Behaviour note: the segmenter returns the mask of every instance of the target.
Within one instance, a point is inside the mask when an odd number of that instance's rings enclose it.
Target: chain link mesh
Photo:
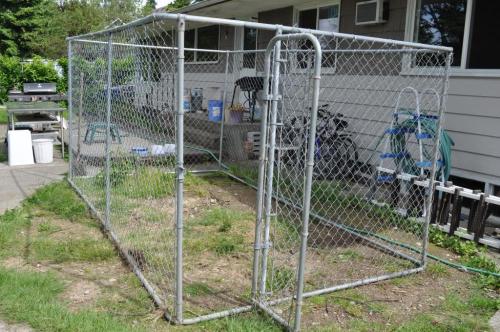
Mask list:
[[[275,123],[270,116],[271,104],[266,98],[270,91],[263,91],[266,80],[273,81],[275,76],[264,77],[265,49],[235,50],[241,28],[221,25],[206,26],[188,21],[186,25],[183,97],[177,95],[177,21],[161,20],[118,30],[113,33],[73,39],[71,59],[72,114],[70,126],[71,181],[101,219],[158,304],[175,319],[176,261],[176,138],[180,129],[184,135],[184,166],[187,171],[184,183],[183,292],[185,319],[205,319],[211,314],[251,306],[251,275],[258,274],[258,288],[255,300],[286,325],[294,326],[300,249],[304,216],[304,183],[313,91],[314,50],[310,41],[282,41],[278,62],[272,62],[272,69],[279,64],[277,115]],[[434,155],[446,88],[449,56],[447,52],[375,39],[318,35],[322,53],[318,117],[316,131],[309,231],[307,242],[304,284],[305,297],[409,273],[422,266],[426,243],[426,220],[429,200],[428,191],[414,180],[429,180],[434,162],[440,165]],[[219,176],[225,174],[251,185],[257,185],[260,148],[266,151],[264,202],[270,202],[264,209],[262,233],[256,234],[260,242],[258,271],[252,271],[255,207],[253,202],[233,206],[225,203],[225,195],[235,196],[235,183]],[[214,41],[200,39],[200,29],[212,29],[219,35],[218,49],[209,49]],[[256,48],[264,48],[274,32],[257,30]],[[261,140],[260,123],[268,104],[267,140]],[[177,128],[178,101],[183,98],[184,127]],[[225,219],[233,226],[225,230],[209,221],[215,217]],[[220,242],[216,250],[208,251],[214,238]],[[303,324],[307,324],[309,311],[305,311]],[[276,131],[275,141],[270,140],[273,127]]]

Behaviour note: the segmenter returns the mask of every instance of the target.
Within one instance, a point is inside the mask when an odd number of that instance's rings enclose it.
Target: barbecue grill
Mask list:
[[[8,97],[9,101],[26,101],[24,102],[33,101],[59,101],[66,100],[66,95],[57,93],[56,83],[23,83],[23,92],[14,90],[9,91]]]

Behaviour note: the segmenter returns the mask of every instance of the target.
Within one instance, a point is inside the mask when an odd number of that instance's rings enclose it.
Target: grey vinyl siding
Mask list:
[[[500,185],[500,78],[474,77],[461,77],[451,76],[445,118],[445,127],[454,140],[452,174],[479,181]],[[356,81],[348,79],[341,70],[348,67],[344,64],[335,75],[324,73],[322,79],[321,103],[329,102],[336,111],[344,113],[349,120],[351,129],[358,136],[362,159],[367,160],[373,151],[377,136],[387,127],[395,100],[396,93],[388,89],[391,84],[395,90],[399,84],[388,76],[387,84],[379,79],[381,89],[385,89],[385,95],[374,99],[374,93],[356,88]],[[340,32],[401,40],[405,38],[406,0],[389,0],[389,18],[386,23],[374,25],[355,26],[356,3],[362,0],[342,0],[341,4],[340,19]],[[199,87],[222,86],[224,81],[221,65],[197,67],[204,75],[189,74],[186,78],[186,87]],[[264,23],[287,25],[293,25],[294,7],[291,5],[286,7],[257,13],[258,21]],[[221,30],[220,49],[234,49],[234,28],[225,28]],[[267,31],[259,31],[257,47],[262,50],[275,33]],[[232,93],[232,80],[227,88],[231,91],[225,93]],[[366,104],[374,101],[376,105],[368,106]],[[345,92],[351,89],[351,93]],[[364,106],[362,100],[366,101]]]
[[[287,6],[289,7],[280,8],[268,11],[260,12],[258,14],[258,21],[261,23],[277,24],[289,26],[293,26],[293,6]],[[273,31],[260,31],[257,40],[257,49],[265,49],[269,41],[275,34]]]
[[[500,78],[470,77],[455,77],[451,76],[446,107],[445,127],[455,141],[455,146],[453,150],[453,174],[459,176],[490,183],[500,185]]]

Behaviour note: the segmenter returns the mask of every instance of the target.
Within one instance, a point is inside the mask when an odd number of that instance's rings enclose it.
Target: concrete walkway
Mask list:
[[[68,170],[68,165],[60,158],[60,154],[58,150],[54,150],[54,162],[50,164],[38,164],[26,166],[16,166],[10,167],[7,162],[0,163],[0,215],[6,210],[14,208],[20,204],[20,202],[29,196],[37,189],[51,182],[62,179],[64,175]],[[0,149],[5,152],[4,137],[7,127],[4,125],[0,125]]]
[[[6,210],[13,208],[19,205],[21,201],[28,197],[37,189],[51,182],[62,179],[68,168],[68,164],[59,159],[55,159],[53,163],[45,165],[39,164],[27,166],[16,166],[10,167],[6,164],[0,163],[0,215]]]

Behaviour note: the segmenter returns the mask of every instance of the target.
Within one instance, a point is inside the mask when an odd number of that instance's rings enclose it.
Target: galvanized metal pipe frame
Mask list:
[[[305,38],[311,39],[311,35],[319,35],[337,37],[354,40],[384,43],[406,48],[393,51],[407,52],[431,50],[449,53],[452,48],[427,45],[368,37],[289,27],[259,23],[176,14],[154,14],[125,25],[98,32],[68,38],[69,72],[72,76],[71,60],[72,52],[71,41],[79,41],[86,42],[82,38],[104,35],[108,35],[108,59],[111,59],[112,34],[126,29],[160,20],[177,22],[178,43],[177,47],[178,53],[177,106],[178,110],[176,123],[177,131],[176,140],[177,144],[176,189],[176,233],[177,237],[176,256],[176,264],[175,307],[174,314],[170,315],[165,307],[167,319],[182,324],[190,324],[251,310],[253,306],[249,305],[188,319],[183,319],[182,292],[182,240],[183,218],[182,212],[183,196],[184,167],[183,158],[183,105],[182,101],[184,76],[184,32],[186,20],[193,22],[211,24],[221,24],[233,26],[288,32],[299,32],[294,38]],[[301,237],[301,247],[297,293],[294,298],[297,302],[294,330],[300,329],[300,307],[303,298],[338,290],[421,271],[423,267],[377,277],[311,292],[303,292],[305,256],[307,247],[307,229],[310,212],[310,200],[310,190],[312,182],[312,170],[314,159],[314,141],[310,139],[306,182],[306,193],[309,192],[309,199],[304,196],[303,227]],[[114,233],[110,230],[111,237],[148,291],[159,306],[164,308],[164,303],[144,277],[132,258],[118,246],[119,241]],[[109,222],[110,197],[106,196],[106,210],[104,220],[73,182],[73,174],[71,168],[69,182],[82,197],[106,227]],[[111,62],[108,60],[107,147],[106,157],[107,168],[109,164],[110,113]],[[256,239],[254,249],[254,256],[260,251],[258,235],[261,231],[262,223],[256,222]],[[252,278],[252,293],[255,297],[257,291],[256,286],[258,275],[255,269],[255,263],[259,262],[258,258],[254,263],[254,274]],[[264,182],[265,169],[259,168],[259,184]],[[275,316],[268,308],[266,304],[261,303],[257,306]],[[321,66],[315,66],[319,68],[319,73],[314,77],[315,83],[319,85]],[[109,183],[109,169],[107,169],[107,196],[110,192]],[[261,131],[265,133],[262,129],[267,127],[265,116],[261,122]],[[72,86],[70,78],[69,89],[69,100],[72,100]],[[258,208],[263,206],[263,199],[262,194],[258,199]],[[70,101],[70,130],[72,121],[72,105]],[[150,47],[154,46],[126,44],[127,46]],[[317,102],[313,109],[317,108],[318,90],[317,94],[312,100]],[[231,51],[218,51],[228,55]],[[273,317],[280,322],[285,322],[278,317]],[[321,56],[315,63],[321,63]],[[289,35],[282,38],[289,38],[294,35]],[[449,68],[449,56],[446,67]],[[422,260],[425,261],[425,249]],[[279,303],[275,300],[269,304]],[[415,46],[422,50],[414,50]],[[262,217],[262,208],[260,213]]]
[[[176,259],[175,265],[176,267],[175,278],[175,321],[182,324],[183,320],[183,205],[184,183],[184,108],[183,104],[184,82],[184,48],[185,26],[185,19],[181,14],[178,18],[177,31],[178,54],[177,61],[177,110],[176,133],[176,158],[177,162],[176,191]]]
[[[261,138],[258,191],[257,196],[258,211],[256,225],[260,225],[262,221],[262,209],[264,209],[265,219],[264,230],[264,238],[261,244],[256,243],[260,237],[260,227],[256,227],[254,260],[259,257],[258,250],[263,249],[262,256],[259,293],[255,293],[255,278],[252,289],[256,302],[260,308],[267,312],[280,323],[290,328],[285,320],[277,315],[264,304],[263,299],[266,292],[267,270],[267,260],[269,253],[269,244],[270,224],[272,215],[273,183],[278,101],[280,100],[279,89],[280,79],[279,81],[281,56],[281,41],[299,40],[310,41],[313,47],[315,54],[313,81],[313,94],[311,98],[311,112],[305,178],[304,192],[302,206],[302,220],[301,241],[297,276],[295,317],[293,330],[298,331],[300,327],[304,279],[304,267],[307,248],[308,228],[310,213],[310,205],[315,147],[317,115],[319,97],[322,53],[320,44],[317,38],[312,34],[304,33],[281,35],[281,29],[269,42],[266,50],[265,59],[264,89],[266,104],[263,111],[262,119],[269,118],[270,133],[269,142],[266,136],[267,124],[262,121],[261,128]],[[269,94],[269,82],[271,70],[271,54],[274,50],[274,55],[271,94]],[[267,181],[264,193],[264,171],[267,162]],[[265,193],[265,207],[261,208]],[[269,104],[271,102],[271,111],[268,115]],[[254,270],[254,278],[259,274]],[[254,263],[254,269],[258,266]]]
[[[123,25],[95,32],[74,36],[68,37],[67,40],[79,39],[93,37],[103,35],[109,33],[116,33],[130,28],[139,26],[158,21],[164,21],[177,22],[180,17],[183,17],[185,21],[196,23],[215,24],[237,27],[244,27],[265,30],[277,31],[277,25],[255,22],[227,19],[200,16],[179,14],[163,13],[155,13]],[[415,47],[432,50],[447,52],[452,52],[453,48],[443,46],[433,45],[381,38],[334,32],[301,28],[288,26],[281,26],[283,33],[309,33],[314,35],[329,36],[350,40],[375,42],[389,44],[396,46],[407,47]]]
[[[111,159],[110,155],[111,135],[111,108],[112,74],[112,34],[110,33],[108,37],[107,54],[107,81],[106,98],[107,96],[106,105],[106,137],[105,154],[106,158],[105,165],[105,184],[106,188],[105,197],[105,226],[106,230],[110,229],[111,196],[110,177],[110,165]]]
[[[68,178],[71,179],[73,178],[73,155],[72,150],[73,143],[72,132],[71,128],[73,123],[72,100],[73,96],[72,81],[73,76],[72,53],[72,41],[68,41],[68,100],[68,111],[69,115],[68,122],[68,159],[69,163]],[[64,145],[63,148],[64,151]]]
[[[422,266],[425,268],[427,261],[428,239],[431,214],[431,208],[435,190],[432,190],[436,178],[437,166],[437,161],[439,157],[439,148],[441,132],[443,129],[444,121],[444,117],[443,115],[444,111],[449,80],[449,69],[451,64],[452,54],[451,51],[446,57],[444,73],[442,83],[442,88],[438,115],[437,126],[438,130],[434,142],[434,151],[433,160],[430,177],[429,193],[427,197],[426,210],[427,212],[425,218],[423,240],[423,248],[421,258]]]
[[[265,187],[259,183],[259,190],[257,195],[264,195],[265,199],[264,208],[265,221],[264,226],[264,238],[261,244],[263,251],[260,272],[261,276],[259,291],[261,295],[266,293],[267,268],[267,264],[269,248],[270,226],[272,211],[272,200],[275,151],[277,120],[278,102],[280,98],[279,91],[279,87],[281,47],[281,30],[278,30],[275,37],[272,38],[267,47],[265,54],[265,60],[264,89],[266,105],[271,104],[271,111],[269,115],[269,125],[263,131],[269,130],[269,140],[261,141],[261,149],[267,150],[267,174]],[[269,95],[269,80],[271,77],[271,66],[273,67],[271,90]],[[265,114],[260,117],[268,117],[268,113],[269,105],[264,110]],[[271,64],[271,53],[273,50],[274,60]],[[261,201],[258,197],[256,201]],[[263,132],[260,133],[262,138]]]

